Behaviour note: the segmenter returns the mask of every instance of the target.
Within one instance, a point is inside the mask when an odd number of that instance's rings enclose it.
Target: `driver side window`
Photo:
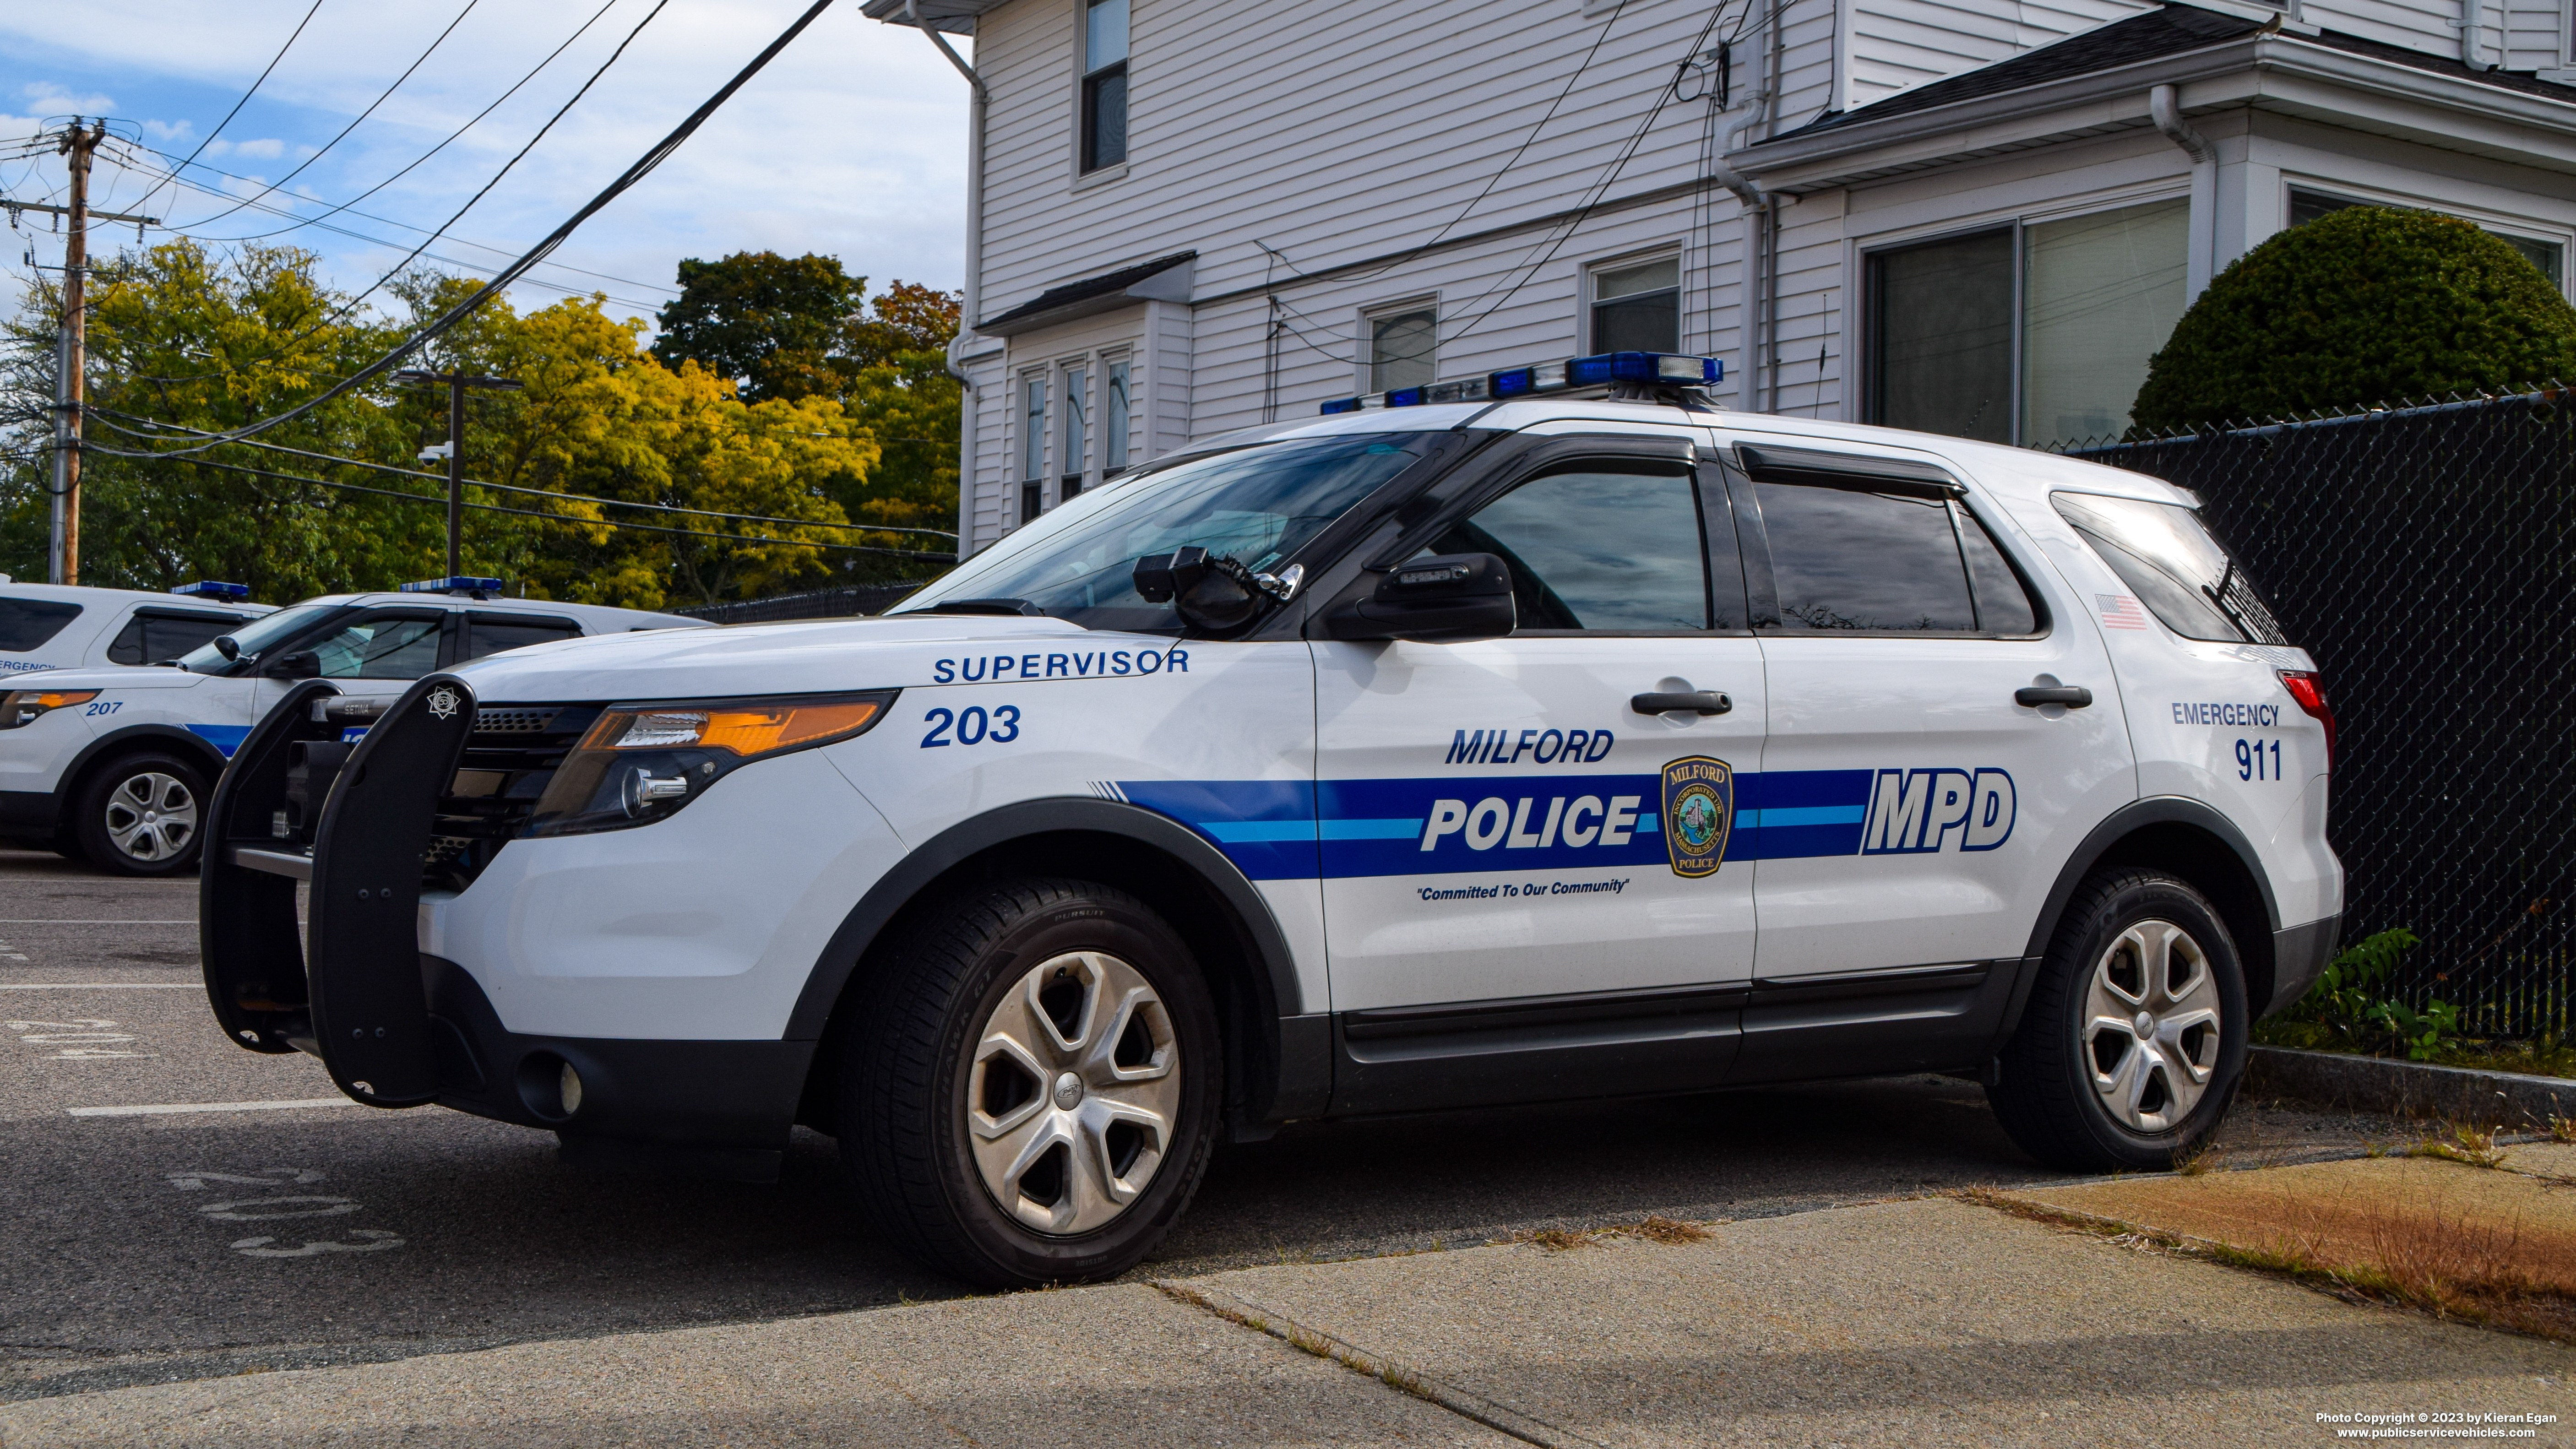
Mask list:
[[[313,646],[319,660],[321,678],[414,679],[432,672],[437,664],[440,622],[436,617],[404,616],[368,616],[350,624]]]
[[[1628,633],[1710,629],[1712,624],[1699,504],[1691,471],[1684,463],[1612,457],[1569,463],[1527,480],[1442,532],[1423,552],[1429,554],[1492,553],[1511,570],[1520,629]],[[1724,620],[1715,627],[1741,627],[1740,621]]]

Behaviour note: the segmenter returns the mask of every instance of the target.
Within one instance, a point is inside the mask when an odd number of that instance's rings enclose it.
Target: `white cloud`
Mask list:
[[[141,124],[143,134],[148,141],[165,146],[187,142],[195,133],[194,122],[185,119],[175,122],[166,122],[155,119],[145,119]]]
[[[21,88],[32,109],[40,114],[76,113],[94,115],[112,112],[116,109],[116,102],[107,95],[94,92],[79,94],[50,81],[26,83]]]
[[[281,139],[271,138],[236,141],[218,138],[207,144],[202,154],[207,160],[234,157],[248,159],[276,159],[284,154],[285,146]]]

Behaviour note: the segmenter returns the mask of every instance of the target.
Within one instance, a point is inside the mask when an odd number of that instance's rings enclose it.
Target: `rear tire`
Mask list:
[[[83,858],[110,873],[141,877],[166,877],[194,870],[199,855],[201,824],[210,794],[201,767],[190,761],[162,753],[142,753],[111,760],[83,783],[74,802],[73,837]]]
[[[2221,1122],[2243,1075],[2250,1031],[2242,973],[2232,938],[2208,900],[2183,880],[2136,868],[2116,868],[2088,878],[2069,903],[2043,961],[2019,1027],[2002,1052],[1987,1095],[2004,1128],[2025,1151],[2049,1166],[2080,1172],[2168,1169],[2198,1152]]]
[[[922,924],[866,964],[872,976],[845,1006],[838,1104],[843,1160],[862,1210],[899,1247],[954,1276],[991,1289],[1108,1279],[1135,1265],[1162,1240],[1194,1194],[1213,1143],[1224,1076],[1215,1010],[1197,964],[1182,939],[1143,902],[1106,886],[1064,879],[1018,879],[970,889],[936,908]]]

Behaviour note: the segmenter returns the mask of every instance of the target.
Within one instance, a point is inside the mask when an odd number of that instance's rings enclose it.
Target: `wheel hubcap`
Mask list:
[[[198,806],[187,783],[165,773],[153,771],[131,775],[110,792],[104,813],[104,825],[111,842],[129,858],[144,862],[166,861],[182,853],[196,833]]]
[[[963,1111],[979,1175],[996,1202],[1028,1228],[1065,1236],[1094,1230],[1116,1219],[1142,1194],[1167,1154],[1181,1102],[1177,1044],[1168,1012],[1153,988],[1133,966],[1107,953],[1083,951],[1057,956],[1039,965],[1008,990],[981,1029]]]
[[[2183,928],[2160,919],[2139,922],[2121,933],[2102,955],[2090,979],[2082,1045],[2094,1088],[2103,1105],[2123,1124],[2142,1133],[2168,1132],[2188,1116],[2212,1082],[2222,1041],[2218,990],[2205,953]]]

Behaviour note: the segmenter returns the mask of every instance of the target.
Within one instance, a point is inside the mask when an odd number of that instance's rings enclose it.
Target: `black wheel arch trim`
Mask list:
[[[2183,825],[2207,832],[2232,852],[2256,889],[2267,921],[2261,941],[2238,941],[2240,962],[2259,949],[2268,957],[2273,934],[2282,929],[2280,910],[2272,886],[2252,843],[2232,821],[2208,804],[2181,796],[2154,796],[2133,801],[2112,813],[2089,831],[2062,867],[2043,904],[2023,954],[2020,977],[1998,1040],[1998,1046],[2016,1030],[2032,984],[2071,897],[2118,843],[2142,829],[2160,825]]]
[[[1321,1109],[1330,1078],[1329,1039],[1323,1032],[1297,1029],[1309,1017],[1285,932],[1253,883],[1215,847],[1175,820],[1131,804],[1080,797],[1047,797],[1002,806],[958,823],[913,849],[866,892],[825,945],[791,1014],[783,1039],[820,1040],[834,1008],[861,961],[891,923],[940,878],[971,858],[1031,837],[1070,832],[1115,835],[1164,852],[1192,871],[1233,916],[1256,970],[1266,980],[1269,1082],[1249,1083],[1252,1099],[1268,1104],[1266,1115],[1309,1115]]]

